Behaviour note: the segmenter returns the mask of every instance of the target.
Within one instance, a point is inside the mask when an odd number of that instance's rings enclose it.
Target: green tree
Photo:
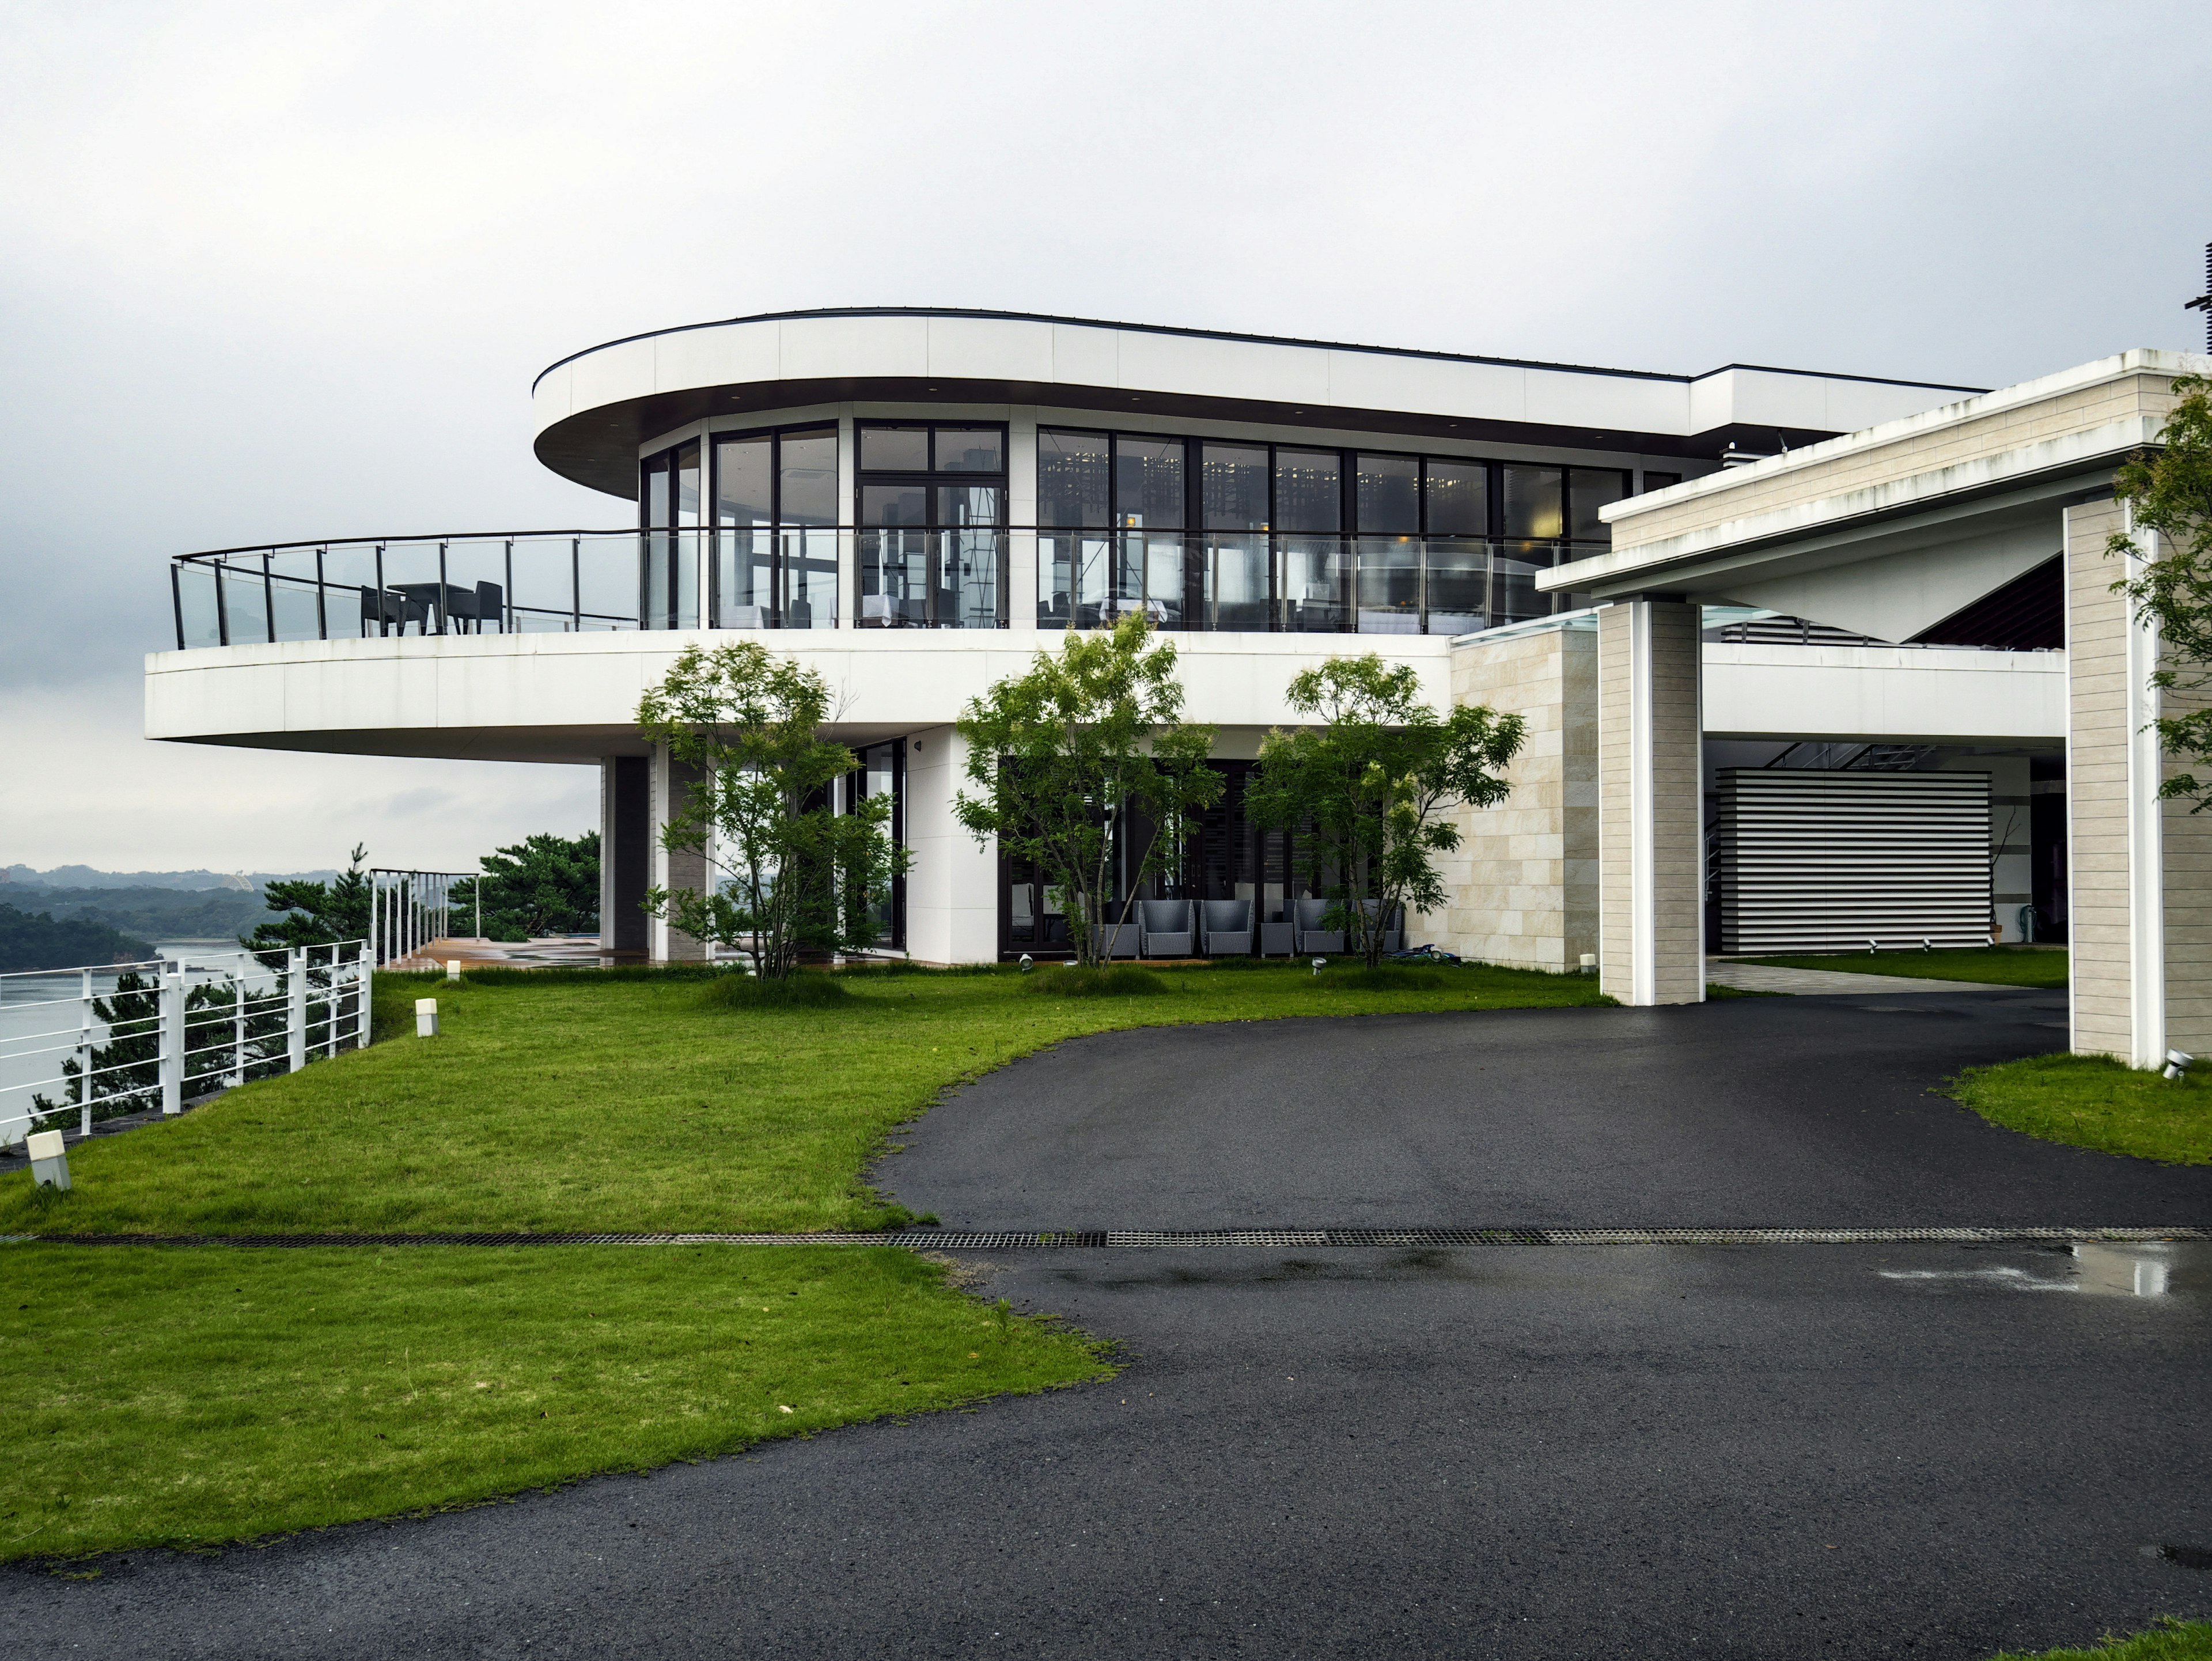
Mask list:
[[[2160,434],[2160,447],[2137,453],[2115,473],[2115,496],[2130,508],[2131,531],[2111,537],[2107,552],[2134,561],[2133,574],[2112,585],[2131,599],[2140,619],[2156,625],[2161,643],[2161,666],[2151,678],[2154,688],[2198,696],[2212,688],[2212,378],[2185,374],[2172,382],[2178,400]],[[2212,768],[2212,702],[2156,722],[2162,749],[2198,768]],[[2163,782],[2161,796],[2195,800],[2194,812],[2212,806],[2212,775],[2184,771]],[[2155,552],[2147,551],[2135,538],[2144,531],[2156,534]]]
[[[455,917],[473,917],[481,887],[483,935],[493,940],[518,941],[550,935],[593,932],[599,926],[600,868],[599,832],[588,830],[574,839],[539,832],[482,859],[482,875],[455,883],[451,900]]]
[[[842,814],[831,811],[827,796],[835,781],[860,766],[851,750],[818,735],[830,711],[830,691],[821,674],[748,641],[686,650],[638,706],[638,727],[649,740],[667,745],[672,759],[700,770],[690,792],[663,831],[664,847],[700,854],[714,877],[708,893],[656,887],[647,891],[644,908],[696,940],[739,949],[763,980],[787,978],[805,953],[858,949],[874,943],[877,926],[868,902],[887,888],[906,857],[888,837],[890,800],[869,796]]]
[[[362,867],[366,847],[357,844],[349,855],[349,867],[333,881],[283,879],[270,881],[264,892],[264,904],[270,910],[283,914],[277,921],[260,923],[250,934],[240,937],[241,945],[256,952],[276,952],[299,947],[325,946],[367,938],[370,926],[372,884]]]
[[[1300,830],[1311,881],[1331,898],[1329,926],[1342,929],[1370,966],[1379,963],[1387,922],[1396,911],[1439,910],[1446,894],[1431,861],[1459,846],[1458,827],[1447,815],[1462,805],[1488,806],[1504,800],[1510,787],[1499,774],[1524,742],[1524,721],[1481,706],[1459,705],[1443,719],[1422,699],[1417,671],[1369,655],[1334,659],[1294,676],[1286,692],[1291,708],[1318,719],[1316,726],[1273,732],[1262,741],[1258,773],[1246,795],[1248,811],[1261,824]]]
[[[1109,631],[1066,634],[1058,655],[1039,651],[1026,673],[1001,679],[965,708],[957,727],[968,745],[964,772],[977,794],[958,793],[955,816],[981,843],[994,837],[1004,855],[1027,862],[1063,895],[1079,962],[1096,962],[1114,886],[1115,818],[1134,812],[1153,827],[1142,849],[1123,849],[1128,887],[1118,921],[1127,922],[1137,887],[1149,876],[1174,868],[1201,812],[1220,797],[1223,779],[1207,765],[1215,729],[1180,721],[1182,695],[1172,644],[1155,642],[1147,618],[1124,615]]]

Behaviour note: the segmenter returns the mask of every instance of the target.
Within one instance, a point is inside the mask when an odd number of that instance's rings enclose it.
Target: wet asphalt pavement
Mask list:
[[[0,1573],[0,1628],[8,1652],[125,1656],[1036,1656],[1979,1657],[2139,1627],[2158,1612],[2212,1615],[2212,1576],[2156,1555],[2160,1545],[2212,1546],[2212,1444],[2202,1424],[2212,1343],[2212,1247],[1488,1247],[1445,1250],[1071,1250],[975,1256],[997,1293],[1123,1342],[1127,1370],[1109,1384],[887,1424],[422,1521],[365,1524],[204,1558],[135,1553],[94,1582]],[[2026,1143],[1918,1092],[1961,1063],[2057,1046],[2034,1001],[1990,996],[1955,1014],[1882,1015],[1823,1001],[1735,1001],[1698,1009],[1253,1026],[1091,1039],[994,1075],[931,1116],[887,1167],[907,1203],[958,1223],[1081,1227],[1328,1224],[2205,1223],[2209,1177]],[[1340,1129],[1315,1101],[1333,1096],[1364,1121]],[[1605,1046],[1578,1092],[1562,1056],[1588,1058]],[[993,1159],[1009,1199],[980,1208]]]

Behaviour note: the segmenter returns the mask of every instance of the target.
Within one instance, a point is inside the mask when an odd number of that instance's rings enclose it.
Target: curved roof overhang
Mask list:
[[[1170,420],[1230,422],[1692,458],[1717,458],[1731,441],[1798,445],[1934,404],[1962,389],[1734,365],[1695,377],[1006,313],[923,309],[871,308],[772,314],[660,332],[598,346],[550,366],[533,385],[537,456],[557,474],[615,496],[634,496],[638,447],[694,421],[841,403],[1028,405]]]

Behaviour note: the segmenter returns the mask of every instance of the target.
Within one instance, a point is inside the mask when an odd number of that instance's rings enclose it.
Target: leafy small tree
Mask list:
[[[1462,805],[1488,806],[1505,798],[1510,787],[1499,774],[1524,742],[1523,719],[1466,704],[1441,719],[1422,698],[1417,671],[1369,655],[1334,659],[1295,675],[1286,694],[1292,709],[1317,718],[1318,725],[1270,733],[1262,742],[1258,772],[1246,795],[1247,809],[1261,824],[1300,830],[1310,880],[1333,900],[1328,922],[1344,932],[1370,966],[1379,963],[1388,922],[1399,910],[1437,910],[1447,897],[1432,856],[1457,849],[1460,831],[1447,814]]]
[[[574,839],[540,832],[483,858],[481,877],[465,879],[453,885],[452,904],[456,916],[473,916],[481,891],[483,936],[493,940],[520,941],[547,935],[593,932],[599,926],[600,871],[599,832],[589,830]]]
[[[1172,643],[1155,642],[1149,618],[1133,613],[1119,619],[1110,631],[1066,634],[1058,654],[1039,651],[1027,672],[1001,679],[968,705],[957,726],[968,747],[964,770],[975,794],[963,789],[955,799],[955,816],[982,843],[995,837],[1002,854],[1027,862],[1064,897],[1078,961],[1096,962],[1113,890],[1116,816],[1135,812],[1149,821],[1152,830],[1142,849],[1123,849],[1130,892],[1123,897],[1119,921],[1127,922],[1136,888],[1148,877],[1171,868],[1205,809],[1220,798],[1223,779],[1206,764],[1215,729],[1180,721],[1182,696]]]
[[[275,952],[368,938],[371,912],[371,880],[362,867],[366,847],[357,844],[349,855],[349,867],[330,883],[307,879],[271,880],[264,894],[268,910],[282,914],[277,921],[261,923],[248,935],[240,937],[241,945],[256,952]]]
[[[830,691],[822,674],[746,641],[685,651],[639,705],[638,726],[648,740],[667,744],[672,758],[701,771],[662,833],[664,847],[702,855],[714,879],[707,893],[655,886],[645,896],[645,909],[702,941],[739,949],[762,980],[784,980],[796,970],[802,953],[852,950],[874,944],[877,926],[869,904],[904,866],[905,854],[890,841],[888,797],[867,797],[843,814],[831,811],[827,795],[835,781],[860,766],[852,751],[818,734],[830,713]]]
[[[2142,621],[2156,624],[2164,661],[2151,678],[2154,688],[2202,695],[2212,690],[2212,378],[2185,374],[2172,382],[2178,400],[2160,433],[2161,448],[2138,453],[2115,473],[2115,496],[2130,508],[2134,529],[2155,532],[2160,545],[2154,558],[2127,532],[2110,538],[2107,552],[2136,561],[2135,574],[2113,584],[2130,597]],[[2203,707],[2156,721],[2162,749],[2198,768],[2212,768],[2212,701]],[[2212,806],[2212,775],[2185,771],[2162,782],[2161,796],[2195,801],[2194,813]]]

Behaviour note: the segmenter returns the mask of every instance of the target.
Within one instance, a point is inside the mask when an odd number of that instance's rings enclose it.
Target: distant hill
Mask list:
[[[9,890],[15,887],[52,889],[154,888],[189,891],[261,889],[272,880],[293,878],[328,880],[338,874],[331,869],[304,872],[224,873],[206,870],[161,872],[108,872],[82,865],[66,865],[42,872],[21,864],[0,867],[0,901],[9,897]]]
[[[233,938],[271,918],[259,889],[182,889],[152,886],[30,888],[11,884],[0,887],[0,903],[12,898],[17,906],[47,912],[58,921],[77,920],[103,923],[132,935],[154,940],[210,940]]]
[[[58,920],[44,913],[30,913],[0,902],[0,973],[146,960],[155,956],[153,945],[103,923],[82,918]]]

